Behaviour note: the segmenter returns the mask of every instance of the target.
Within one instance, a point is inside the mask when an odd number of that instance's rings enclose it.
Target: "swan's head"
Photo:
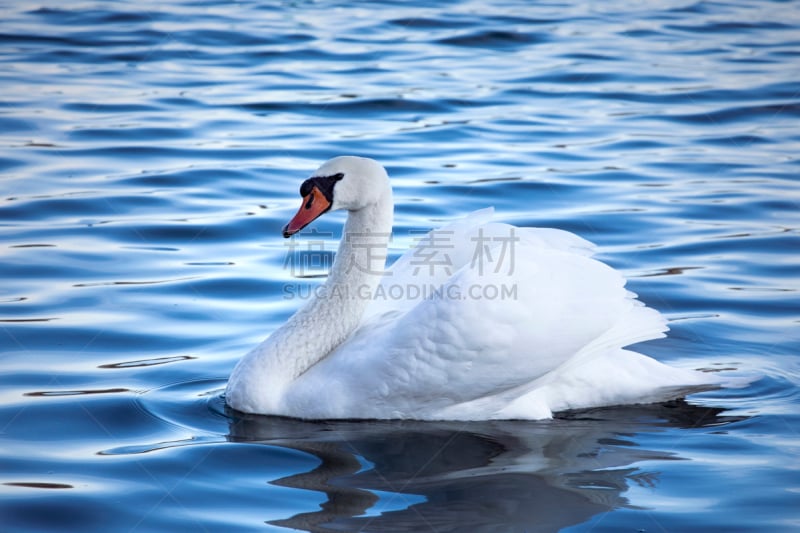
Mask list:
[[[374,160],[355,156],[340,156],[326,162],[309,178],[303,182],[300,188],[300,194],[303,198],[301,206],[297,213],[283,229],[283,235],[287,238],[301,230],[315,219],[328,211],[342,209],[350,211],[357,211],[370,205],[378,203],[390,188],[388,176],[384,168]]]

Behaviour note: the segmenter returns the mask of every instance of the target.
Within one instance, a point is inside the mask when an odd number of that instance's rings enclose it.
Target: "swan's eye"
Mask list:
[[[333,202],[333,188],[337,182],[344,178],[343,172],[328,176],[317,176],[309,178],[302,183],[300,189],[300,195],[304,198],[309,197],[315,187],[329,202]],[[311,207],[313,199],[313,194],[305,205],[306,210]]]

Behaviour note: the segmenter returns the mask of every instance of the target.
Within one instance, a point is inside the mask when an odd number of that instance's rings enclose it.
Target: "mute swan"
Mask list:
[[[409,419],[442,420],[541,419],[566,409],[661,401],[715,386],[715,378],[705,373],[671,367],[622,347],[662,336],[667,327],[660,314],[637,301],[618,272],[591,257],[592,244],[573,234],[555,229],[520,228],[490,221],[492,210],[482,210],[430,233],[383,272],[393,216],[392,190],[385,168],[371,159],[343,155],[325,163],[301,185],[302,206],[283,230],[284,237],[292,236],[328,210],[348,210],[343,236],[327,280],[305,306],[238,362],[229,379],[225,395],[227,404],[238,411],[310,419]]]

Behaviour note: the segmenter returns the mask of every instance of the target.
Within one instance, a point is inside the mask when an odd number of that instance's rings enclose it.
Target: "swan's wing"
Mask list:
[[[303,406],[304,416],[382,418],[496,418],[510,400],[504,393],[519,389],[567,363],[574,355],[601,352],[584,349],[595,341],[619,347],[660,335],[667,328],[659,314],[640,305],[624,287],[624,279],[610,267],[583,255],[551,248],[520,247],[514,259],[513,271],[482,268],[479,264],[466,264],[442,284],[440,293],[414,303],[407,311],[395,309],[376,316],[345,343],[296,382],[291,400]],[[452,406],[480,402],[480,411],[453,411]],[[628,328],[623,322],[637,312],[639,318]],[[499,255],[502,243],[489,250]]]
[[[474,233],[476,229],[490,222],[494,214],[494,209],[490,207],[472,212],[466,216],[427,233],[418,239],[413,247],[408,250],[388,268],[373,296],[373,300],[366,311],[362,322],[366,322],[375,316],[391,311],[405,312],[427,296],[428,290],[440,286],[468,261],[465,257],[470,234]]]
[[[505,261],[507,268],[514,259],[513,250],[559,250],[590,257],[594,250],[593,244],[567,231],[547,228],[520,228],[508,224],[492,221],[494,208],[485,208],[471,213],[465,217],[427,233],[417,241],[416,245],[403,254],[387,271],[373,295],[373,300],[364,315],[363,324],[377,316],[390,311],[406,312],[438,290],[459,270],[468,266],[482,267],[492,263],[491,268],[495,268]]]

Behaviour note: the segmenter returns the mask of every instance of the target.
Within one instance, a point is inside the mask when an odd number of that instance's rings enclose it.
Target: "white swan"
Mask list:
[[[566,409],[661,401],[717,384],[714,377],[704,373],[671,367],[621,347],[662,336],[667,327],[660,314],[637,301],[618,272],[590,257],[592,244],[566,231],[515,227],[490,221],[492,210],[483,210],[432,232],[384,273],[386,250],[392,226],[393,201],[389,179],[383,167],[371,159],[347,156],[326,161],[300,188],[304,203],[283,231],[287,238],[329,210],[346,209],[348,216],[340,246],[326,282],[312,299],[269,337],[239,361],[229,379],[225,397],[229,406],[242,412],[314,419],[396,418],[438,420],[541,419]]]

